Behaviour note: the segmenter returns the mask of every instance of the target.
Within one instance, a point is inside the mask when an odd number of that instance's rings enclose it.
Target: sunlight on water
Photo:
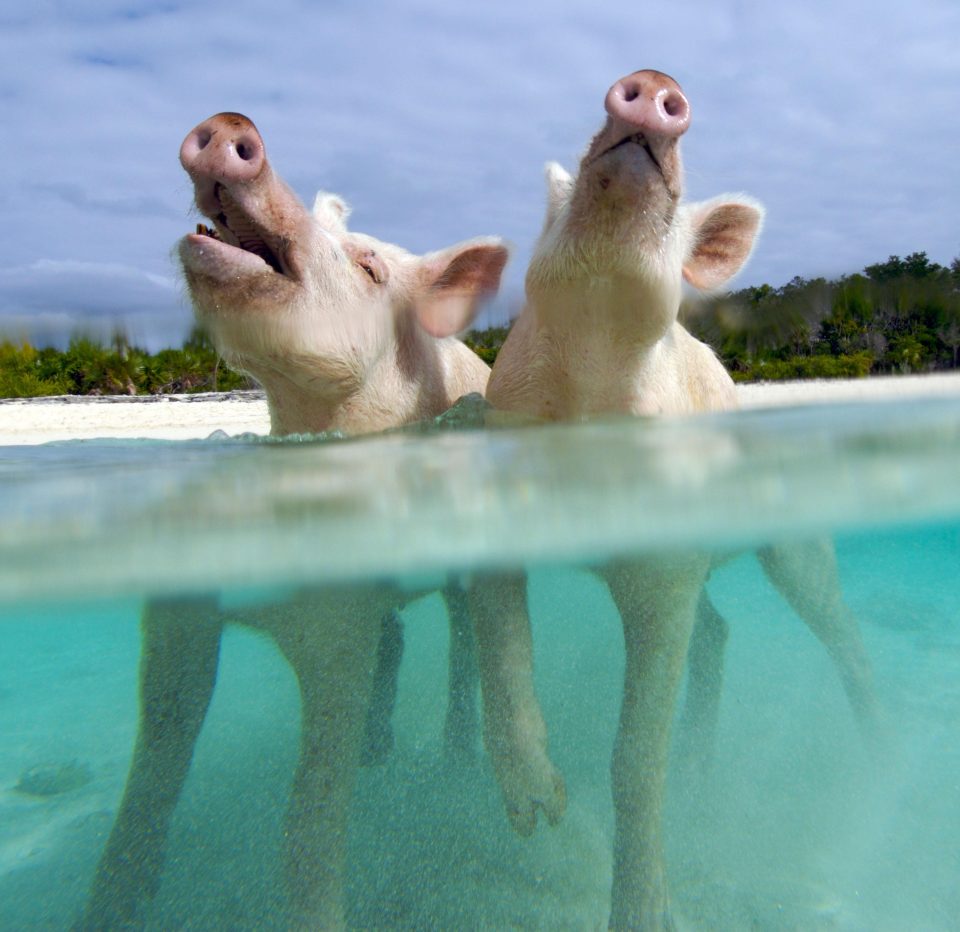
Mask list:
[[[144,596],[218,592],[221,605],[242,612],[327,582],[396,578],[413,590],[457,569],[528,567],[537,681],[555,762],[565,774],[569,807],[561,824],[522,839],[511,831],[489,763],[480,750],[453,761],[443,754],[449,634],[439,595],[420,596],[402,611],[405,647],[393,720],[395,746],[383,764],[361,770],[349,828],[347,909],[351,925],[364,928],[587,928],[605,926],[610,897],[613,821],[609,770],[622,686],[623,640],[617,613],[594,568],[615,557],[697,548],[733,554],[769,541],[833,536],[845,599],[859,620],[883,711],[883,737],[874,747],[863,740],[829,656],[746,552],[713,571],[708,592],[730,629],[715,752],[707,770],[683,766],[684,726],[678,724],[665,819],[667,865],[678,919],[699,929],[952,929],[960,912],[960,533],[960,405],[956,401],[757,412],[672,423],[614,420],[573,426],[421,431],[350,441],[85,442],[0,450],[0,815],[0,928],[66,928],[78,918],[121,797],[137,726],[138,623]],[[281,872],[283,817],[297,755],[300,703],[295,679],[271,640],[241,625],[224,634],[216,690],[171,828],[161,884],[147,915],[148,928],[284,929]],[[470,407],[452,426],[477,426],[484,412]]]

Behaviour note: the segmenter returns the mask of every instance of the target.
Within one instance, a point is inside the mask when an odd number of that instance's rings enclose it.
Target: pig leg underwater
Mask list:
[[[723,679],[725,646],[729,635],[729,625],[716,608],[704,586],[697,604],[696,617],[687,656],[687,686],[681,719],[678,725],[679,758],[689,768],[701,773],[706,772],[712,762],[716,744]]]
[[[467,758],[475,751],[480,730],[480,714],[478,702],[480,679],[474,623],[467,589],[457,581],[450,581],[441,592],[447,610],[450,633],[448,691],[448,702],[444,728],[444,754],[451,759]]]
[[[521,835],[530,835],[535,829],[538,810],[542,810],[550,824],[557,824],[566,809],[566,793],[563,778],[551,762],[547,750],[547,732],[533,683],[533,645],[528,613],[526,573],[477,574],[470,589],[470,603],[476,629],[484,716],[484,742],[502,792],[508,816],[514,829]]]
[[[615,818],[614,866],[610,928],[673,929],[662,849],[662,815],[672,719],[699,597],[710,564],[707,557],[694,554],[612,566],[602,571],[623,623],[626,654],[623,701],[611,768]]]
[[[140,708],[137,738],[124,794],[111,834],[97,868],[85,914],[76,928],[86,931],[142,927],[149,904],[159,888],[171,818],[185,782],[195,746],[216,681],[222,625],[215,598],[150,600],[145,606],[141,622],[143,643],[139,679]]]
[[[480,728],[480,714],[478,705],[479,679],[476,651],[476,641],[468,596],[464,587],[457,582],[451,581],[440,591],[448,616],[449,631],[447,712],[444,727],[444,754],[451,760],[466,759],[475,751]],[[386,760],[393,746],[394,738],[391,720],[397,695],[400,666],[404,649],[403,620],[398,610],[392,610],[383,617],[371,701],[367,717],[362,763],[366,765],[381,764]]]
[[[882,712],[874,688],[872,666],[863,641],[857,618],[843,599],[833,541],[823,538],[809,541],[772,545],[757,551],[760,564],[769,579],[826,649],[836,668],[859,727],[868,745],[875,748],[883,744]]]
[[[871,662],[863,641],[857,618],[844,601],[832,541],[825,539],[770,545],[757,550],[757,556],[765,575],[826,649],[838,673],[860,731],[867,746],[875,751],[883,747],[882,713],[875,691]],[[687,765],[700,769],[708,767],[715,748],[722,689],[725,646],[729,631],[728,624],[713,605],[705,588],[698,603],[697,618],[688,655],[688,684],[680,731],[682,743],[681,756]]]
[[[300,752],[285,823],[285,874],[290,912],[289,927],[300,929],[333,929],[346,927],[345,882],[349,806],[358,766],[373,682],[374,662],[384,605],[367,605],[364,591],[356,591],[331,604],[325,596],[317,607],[309,596],[285,612],[289,622],[272,626],[278,645],[296,674],[301,696],[302,720]]]

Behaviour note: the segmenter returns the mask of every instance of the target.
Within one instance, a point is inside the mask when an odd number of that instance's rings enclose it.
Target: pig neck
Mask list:
[[[342,413],[344,399],[337,399],[309,384],[304,384],[296,378],[276,372],[265,373],[257,372],[256,376],[265,390],[271,421],[271,433],[278,436],[293,434],[310,434],[344,429]]]
[[[439,415],[463,394],[484,389],[489,368],[456,340],[435,340],[416,327],[397,326],[396,343],[362,366],[345,367],[340,378],[332,379],[330,371],[324,371],[322,377],[297,378],[278,368],[256,374],[267,394],[272,434],[313,433],[336,430],[351,434],[379,431]]]
[[[437,338],[429,335],[415,318],[412,309],[409,314],[399,316],[396,323],[396,347],[392,358],[382,360],[376,382],[376,392],[389,404],[393,398],[399,400],[404,423],[435,417],[448,410],[462,395],[485,391],[490,371],[489,367],[463,343],[453,337]]]
[[[534,325],[527,328],[527,349],[518,353],[528,359],[534,376],[529,386],[531,396],[520,404],[533,406],[531,413],[562,420],[611,413],[642,415],[674,412],[685,408],[675,363],[677,335],[674,315],[663,311],[665,296],[654,289],[640,289],[622,276],[612,274],[574,283],[531,302],[524,314],[530,316]]]

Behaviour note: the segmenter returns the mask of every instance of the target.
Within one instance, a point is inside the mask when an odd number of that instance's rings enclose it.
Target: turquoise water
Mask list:
[[[665,819],[668,869],[677,915],[695,929],[954,929],[960,910],[960,402],[929,402],[756,412],[676,422],[612,420],[572,426],[463,430],[477,419],[470,411],[439,429],[354,440],[272,442],[217,437],[197,442],[99,441],[0,450],[0,928],[66,928],[78,916],[122,792],[136,729],[140,610],[145,597],[218,591],[226,605],[275,600],[303,585],[391,577],[420,588],[456,569],[528,567],[538,689],[550,732],[552,756],[566,776],[569,805],[564,821],[525,840],[512,834],[484,756],[453,765],[441,753],[449,637],[439,596],[420,597],[404,610],[406,645],[394,718],[396,745],[386,765],[362,769],[352,811],[348,895],[350,922],[361,928],[590,928],[604,925],[609,899],[613,817],[608,775],[623,671],[622,634],[608,593],[590,568],[614,557],[696,547],[744,555],[713,572],[708,590],[730,627],[716,757],[706,776],[671,768]],[[226,629],[218,683],[169,839],[167,863],[148,928],[281,928],[279,859],[282,817],[297,753],[299,705],[295,679],[271,641],[246,627]],[[833,537],[845,598],[860,619],[889,733],[879,752],[865,747],[827,654],[764,577],[749,550],[765,541]]]

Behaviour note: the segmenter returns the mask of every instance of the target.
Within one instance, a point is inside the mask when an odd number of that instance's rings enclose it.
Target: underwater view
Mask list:
[[[689,722],[690,694],[678,697],[663,817],[663,845],[674,918],[682,929],[949,930],[960,914],[960,399],[785,408],[673,420],[610,418],[568,425],[498,424],[478,399],[467,399],[433,423],[363,438],[214,436],[202,441],[103,440],[0,447],[0,929],[66,929],[81,920],[122,799],[137,736],[143,617],[169,604],[205,605],[225,619],[212,696],[169,826],[156,890],[141,889],[140,920],[147,929],[283,929],[291,926],[284,893],[285,820],[300,751],[301,694],[283,650],[255,624],[258,616],[310,593],[397,591],[403,645],[387,744],[360,770],[348,813],[345,905],[348,925],[358,928],[593,929],[607,927],[615,856],[611,765],[624,686],[624,633],[606,580],[615,566],[709,556],[708,601],[726,623],[716,722],[699,730]],[[467,586],[520,570],[526,574],[535,679],[553,762],[564,777],[566,810],[555,826],[541,813],[529,838],[514,832],[478,728],[467,726],[455,753],[447,733],[453,640],[442,591],[452,578]],[[762,555],[814,546],[834,551],[842,598],[859,627],[877,709],[869,728],[838,657],[815,636],[816,619],[800,617],[825,584],[813,575],[788,597]]]

